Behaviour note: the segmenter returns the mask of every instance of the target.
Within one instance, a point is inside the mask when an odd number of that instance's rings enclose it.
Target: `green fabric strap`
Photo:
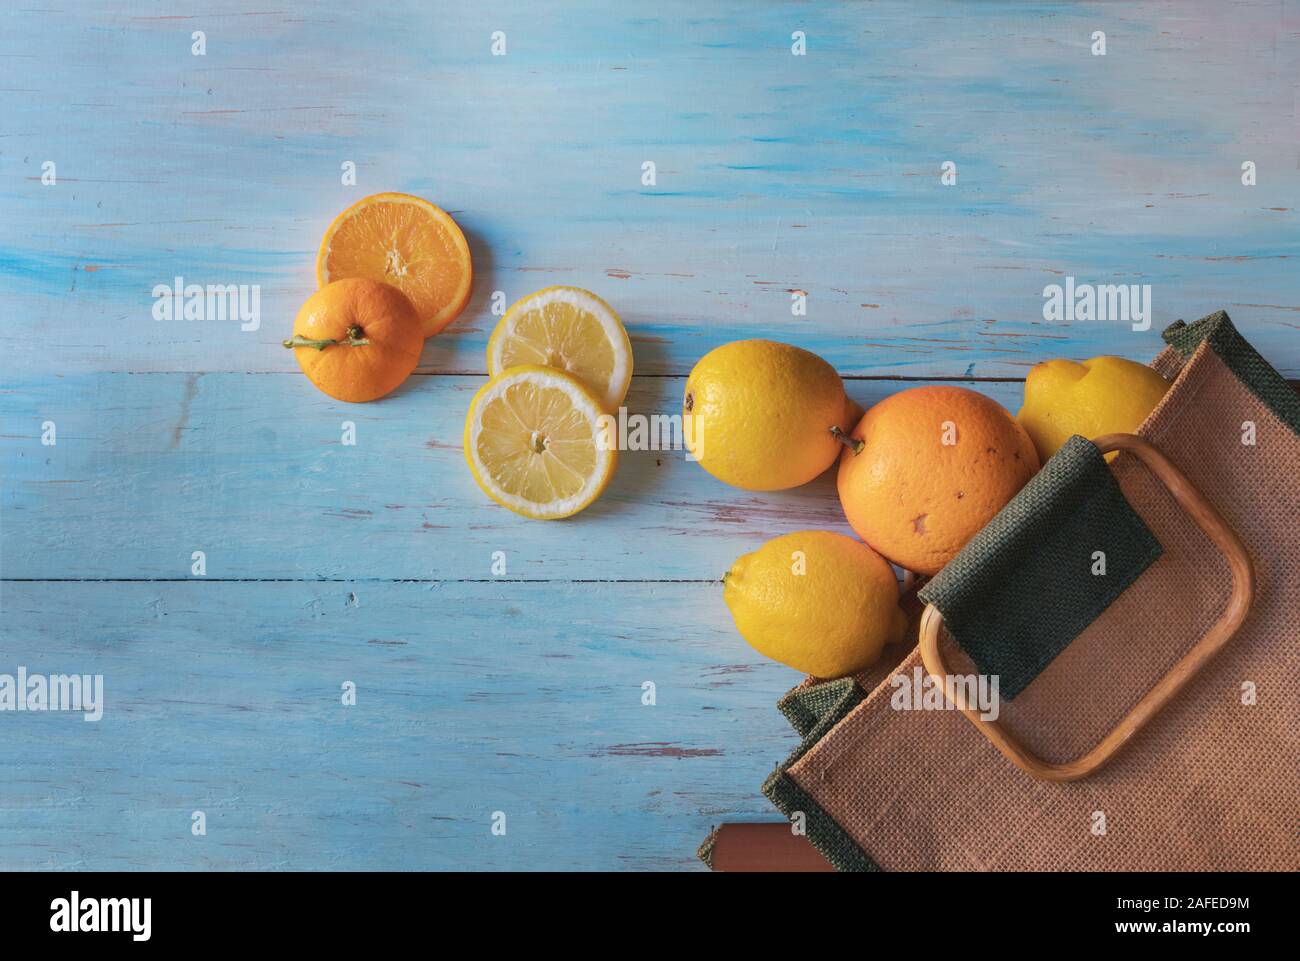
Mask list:
[[[1077,435],[1071,438],[987,526],[919,592],[920,599],[937,606],[951,635],[985,675],[998,675],[1000,696],[1010,700],[1020,693],[1054,658],[1116,599],[1162,553],[1161,545],[1126,500],[1100,452],[1092,443]]]

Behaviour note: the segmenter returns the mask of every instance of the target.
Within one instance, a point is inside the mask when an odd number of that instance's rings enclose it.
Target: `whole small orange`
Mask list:
[[[295,320],[292,337],[282,343],[293,350],[303,372],[318,389],[330,396],[346,402],[363,402],[378,399],[398,387],[417,366],[425,337],[419,316],[407,297],[393,286],[371,280],[356,278],[335,281],[321,288],[304,302]]]
[[[925,575],[937,573],[1021,488],[1040,467],[1036,450],[1028,434],[1003,407],[980,393],[960,387],[928,386],[901,391],[870,407],[850,435],[854,443],[843,451],[838,473],[838,492],[848,521],[859,536],[883,556],[903,568]]]

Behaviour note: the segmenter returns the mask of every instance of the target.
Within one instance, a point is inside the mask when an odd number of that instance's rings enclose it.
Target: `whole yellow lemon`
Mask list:
[[[1091,440],[1105,434],[1120,432],[1130,433],[1137,429],[1163,397],[1171,384],[1153,369],[1137,362],[1113,356],[1101,356],[1079,363],[1067,360],[1052,360],[1033,366],[1026,379],[1024,404],[1016,417],[1033,441],[1041,459],[1044,463],[1075,433]]]
[[[783,343],[759,339],[730,342],[707,353],[694,367],[685,385],[683,410],[689,426],[683,433],[687,448],[705,470],[725,483],[748,490],[781,490],[805,484],[826,470],[835,460],[842,447],[830,430],[833,426],[847,432],[847,400],[839,374],[826,361],[811,352]]]
[[[739,558],[724,577],[724,597],[740,633],[760,653],[800,671],[822,678],[836,678],[862,671],[876,660],[885,644],[902,640],[908,619],[899,606],[899,589],[893,570],[883,558],[867,546],[847,536],[825,531],[799,531],[775,538],[756,551]]]

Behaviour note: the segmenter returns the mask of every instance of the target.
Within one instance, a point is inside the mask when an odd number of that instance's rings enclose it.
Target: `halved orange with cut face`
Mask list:
[[[470,296],[472,284],[472,259],[464,234],[451,216],[437,206],[416,196],[389,192],[363,198],[339,214],[324,233],[316,264],[318,286],[323,287],[338,279],[362,278],[392,285],[404,293],[418,312],[426,338],[437,334],[462,311]]]

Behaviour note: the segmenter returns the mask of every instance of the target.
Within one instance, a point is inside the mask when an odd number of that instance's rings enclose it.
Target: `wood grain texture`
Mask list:
[[[698,2],[642,5],[494,3],[286,4],[273,11],[221,0],[190,9],[104,2],[7,11],[0,47],[0,326],[0,670],[104,672],[108,705],[98,725],[70,715],[0,715],[0,867],[687,868],[711,824],[773,816],[757,785],[794,742],[772,704],[797,678],[758,657],[735,635],[715,581],[736,556],[787,530],[846,528],[829,478],[781,495],[730,490],[674,452],[626,453],[607,496],[571,522],[529,523],[491,504],[474,488],[459,451],[464,410],[482,379],[494,291],[511,301],[551,282],[586,285],[610,301],[627,322],[637,356],[630,410],[676,413],[686,372],[707,349],[738,337],[773,336],[822,353],[864,405],[926,378],[955,378],[1017,408],[1024,371],[1047,357],[1153,356],[1164,324],[1221,307],[1282,373],[1300,377],[1300,298],[1296,89],[1300,23],[1294,3],[981,4],[977,16],[956,5]],[[418,377],[382,403],[347,407],[314,392],[279,345],[313,283],[313,259],[323,226],[350,201],[382,189],[420,193],[454,213],[472,243],[477,283],[466,313],[426,347]],[[1064,281],[1151,284],[1151,330],[1111,321],[1045,323],[1042,288]],[[189,283],[260,285],[260,323],[153,320],[151,289],[180,275]],[[337,703],[344,679],[360,685],[355,709]],[[207,838],[188,833],[194,809],[209,813]],[[207,577],[190,578],[191,551],[208,553]],[[493,809],[510,816],[505,839],[488,832]],[[658,706],[640,706],[642,681],[657,682]],[[1107,56],[1090,54],[1092,31],[1107,32]],[[492,577],[492,551],[505,551],[508,575]],[[794,30],[807,34],[807,56],[790,55]],[[343,420],[357,425],[356,447],[340,444]],[[1257,164],[1258,186],[1241,185],[1245,160]],[[340,184],[343,162],[357,164],[357,186]],[[791,293],[807,293],[807,315],[791,314]],[[40,444],[44,422],[57,424],[58,445]],[[958,164],[955,187],[939,181],[946,160]],[[506,33],[507,55],[490,55],[495,30]],[[206,33],[206,56],[191,55],[195,30]],[[657,164],[656,184],[641,184],[642,162]]]
[[[799,490],[771,493],[742,491],[719,482],[678,451],[625,452],[607,493],[587,511],[562,522],[530,522],[487,500],[469,474],[462,451],[463,418],[481,377],[414,377],[397,393],[373,405],[346,405],[320,394],[301,375],[88,374],[24,383],[7,399],[7,410],[20,432],[0,439],[9,477],[0,495],[5,531],[1,571],[6,578],[189,578],[192,551],[205,551],[209,579],[492,579],[493,554],[504,551],[508,578],[536,580],[718,580],[736,557],[779,533],[808,528],[834,529],[851,534],[835,492],[833,471]],[[629,411],[650,414],[680,411],[684,378],[636,377],[626,403]],[[867,405],[910,382],[853,382],[849,392]],[[1011,406],[1019,402],[1020,384],[978,385]],[[57,446],[39,444],[40,425],[48,418],[59,426]],[[356,446],[341,444],[345,421],[356,425]]]
[[[107,708],[97,724],[73,714],[3,714],[5,787],[0,793],[0,868],[312,869],[693,869],[695,847],[720,820],[770,818],[770,807],[756,788],[790,742],[789,728],[771,705],[798,676],[760,657],[735,637],[716,585],[138,583],[126,584],[14,584],[5,584],[6,663],[16,656],[32,670],[103,673]],[[207,814],[207,837],[192,837],[189,818],[196,809]],[[357,705],[341,706],[341,683],[357,683]],[[491,834],[493,811],[507,814],[505,836]],[[656,685],[656,705],[641,704],[646,681]]]
[[[512,300],[549,282],[587,285],[617,306],[636,338],[641,372],[684,373],[708,347],[762,330],[778,331],[851,373],[1017,377],[1045,354],[1151,356],[1164,324],[1226,306],[1251,340],[1295,375],[1286,347],[1300,326],[1295,95],[1300,28],[1293,4],[984,5],[974,18],[958,6],[669,3],[655,9],[571,1],[558,14],[520,3],[457,5],[397,3],[364,10],[336,0],[301,12],[262,12],[234,2],[139,17],[107,3],[64,17],[38,11],[12,13],[0,53],[0,88],[7,89],[0,275],[29,335],[8,345],[11,365],[49,369],[292,371],[292,359],[275,348],[312,285],[312,259],[326,223],[353,199],[386,189],[417,192],[453,212],[471,239],[479,278],[467,313],[426,349],[424,370],[481,372],[493,290]],[[1151,283],[1155,318],[1145,334],[1111,322],[1044,324],[1042,288],[1068,274],[1085,283]],[[196,283],[261,283],[264,324],[251,333],[225,322],[156,323],[148,291],[178,275]],[[808,316],[791,316],[790,290],[809,293]],[[42,161],[57,162],[59,185],[41,185]],[[1107,31],[1107,56],[1090,54],[1092,31]],[[1241,185],[1242,161],[1258,164],[1258,186]],[[491,31],[506,32],[507,55],[490,55]],[[340,185],[340,164],[357,163],[357,186]],[[207,55],[191,56],[192,31],[206,31]],[[792,31],[807,34],[807,56],[791,55]],[[957,185],[939,183],[943,161],[957,163]],[[641,164],[656,162],[657,184],[642,186]]]

